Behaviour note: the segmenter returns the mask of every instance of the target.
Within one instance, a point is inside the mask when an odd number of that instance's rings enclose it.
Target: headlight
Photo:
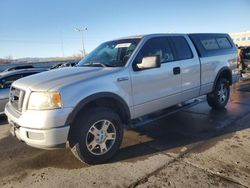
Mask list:
[[[32,92],[29,99],[28,105],[28,109],[37,110],[44,110],[60,108],[62,107],[61,97],[59,93],[57,92]]]

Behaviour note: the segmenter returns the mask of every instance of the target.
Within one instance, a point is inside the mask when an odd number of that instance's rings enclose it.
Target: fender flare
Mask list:
[[[119,95],[109,92],[101,92],[89,96],[83,99],[77,104],[73,110],[69,115],[66,121],[66,125],[70,125],[71,126],[76,116],[81,109],[85,106],[91,102],[93,102],[98,99],[107,98],[113,99],[121,104],[123,108],[124,109],[126,114],[125,115],[127,120],[129,121],[131,116],[129,108],[127,104]]]
[[[232,82],[232,70],[231,72],[230,68],[226,67],[222,67],[218,72],[214,81],[213,88],[214,91],[217,82],[220,77],[223,73],[224,72],[226,72],[230,74],[230,78],[229,83],[231,86]]]

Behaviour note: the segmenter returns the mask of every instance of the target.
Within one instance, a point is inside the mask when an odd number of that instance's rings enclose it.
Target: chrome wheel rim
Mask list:
[[[107,120],[99,120],[92,125],[88,131],[86,139],[86,143],[88,151],[93,154],[96,155],[102,155],[106,153],[111,149],[115,142],[116,138],[116,131],[115,127],[111,121]]]
[[[218,98],[220,103],[224,103],[227,99],[228,93],[227,86],[225,84],[221,84],[218,91]]]

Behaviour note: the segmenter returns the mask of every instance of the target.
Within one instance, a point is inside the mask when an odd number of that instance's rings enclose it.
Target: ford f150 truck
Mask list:
[[[83,162],[92,163],[101,163],[112,157],[119,148],[122,141],[124,128],[130,121],[146,115],[206,94],[208,103],[213,108],[219,109],[226,107],[230,94],[230,85],[238,78],[237,63],[237,50],[228,34],[151,34],[147,35],[123,38],[106,42],[102,44],[94,50],[75,67],[57,69],[23,78],[14,82],[10,90],[10,98],[5,110],[11,129],[12,134],[29,145],[38,148],[55,148],[69,146],[76,157]]]

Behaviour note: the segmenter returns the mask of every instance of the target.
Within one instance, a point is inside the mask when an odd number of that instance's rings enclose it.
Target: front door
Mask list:
[[[153,37],[155,38],[148,39],[140,50],[131,66],[131,75],[134,107],[135,117],[138,117],[167,107],[181,102],[181,81],[180,66],[181,66],[179,61],[175,61],[173,51],[170,45],[169,38],[167,37]],[[159,56],[161,64],[161,67],[157,68],[138,70],[136,69],[136,65],[142,62],[142,58],[149,56]]]

